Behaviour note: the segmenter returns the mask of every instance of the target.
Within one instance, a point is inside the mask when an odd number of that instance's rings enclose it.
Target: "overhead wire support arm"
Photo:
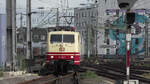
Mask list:
[[[75,16],[61,16],[65,18],[65,20],[69,26],[72,24],[72,20]],[[70,21],[67,20],[68,17],[70,18]]]

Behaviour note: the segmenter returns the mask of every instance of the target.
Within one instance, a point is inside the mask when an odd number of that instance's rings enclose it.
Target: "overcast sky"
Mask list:
[[[5,5],[5,0],[0,0],[0,13],[5,13],[5,7],[6,3]]]
[[[62,1],[62,3],[66,1],[68,0],[66,0],[31,0],[32,2],[32,8],[43,7],[55,7],[55,8],[61,5],[60,2]],[[150,0],[138,0],[135,5],[136,8],[146,8],[150,9]],[[68,1],[69,3],[69,7],[75,7],[79,6],[80,3],[86,3],[88,1],[96,1],[94,0],[69,0]],[[25,8],[26,6],[25,2],[26,4],[26,0],[17,0],[17,7],[20,8]],[[104,1],[108,1],[110,0],[106,0]],[[101,1],[103,0],[98,0]]]
[[[60,8],[61,6],[60,2],[63,1],[63,2],[67,0],[31,0],[32,2],[32,9],[35,9],[39,7],[46,7],[55,8],[59,6]],[[138,0],[138,3],[137,1],[134,7],[135,8],[145,8],[150,9],[150,0]],[[87,1],[91,1],[90,0],[69,0],[69,8],[70,7],[75,7],[79,6],[80,3],[87,3]],[[26,4],[26,0],[17,0],[17,9],[24,9],[25,11]],[[5,11],[5,1],[7,0],[0,0],[0,13],[6,12]],[[91,0],[92,1],[93,1],[95,0]],[[107,1],[109,0],[105,0]]]
[[[67,0],[31,0],[32,2],[32,8],[43,7],[50,7],[54,8],[55,6],[55,8],[61,5],[60,2],[63,1],[62,3],[65,3],[63,2],[67,1]],[[88,0],[68,0],[68,2],[69,3],[69,7],[75,7],[79,6],[80,3],[84,3]],[[17,0],[17,8],[25,8],[26,7],[25,2],[26,4],[26,0]]]
[[[31,0],[32,2],[31,1],[32,5],[32,9],[35,9],[39,7],[43,7],[47,8],[47,7],[51,8],[55,8],[59,6],[60,8],[61,6],[60,2],[63,1],[64,2],[68,0],[65,0]],[[68,1],[69,3],[69,7],[75,7],[79,6],[80,3],[85,3],[88,1],[86,0],[69,0]],[[17,9],[25,9],[26,7],[26,0],[16,0],[17,2]],[[4,13],[5,11],[5,1],[7,0],[0,0],[0,13]]]

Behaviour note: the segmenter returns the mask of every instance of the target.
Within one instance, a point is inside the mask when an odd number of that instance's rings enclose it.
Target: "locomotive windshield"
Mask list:
[[[51,43],[58,42],[62,42],[62,35],[60,34],[56,34],[58,35],[51,35],[51,41],[50,39]]]
[[[63,42],[66,43],[74,43],[74,35],[63,35]]]
[[[62,34],[64,35],[58,34],[53,34],[52,33],[51,38],[50,42],[52,43],[56,43],[54,42],[58,43],[62,42],[67,43],[74,43],[74,35],[69,35],[71,34],[67,35],[69,34]]]

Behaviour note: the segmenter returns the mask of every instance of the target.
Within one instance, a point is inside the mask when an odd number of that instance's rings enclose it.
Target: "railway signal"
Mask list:
[[[132,8],[134,4],[137,0],[116,0],[118,1],[118,5],[120,8],[121,9],[127,10],[126,13],[126,22],[127,26],[126,37],[126,68],[127,82],[125,83],[124,81],[124,84],[130,84],[131,83],[130,78],[130,61],[131,47],[131,25],[134,23],[135,19],[135,13],[133,13],[129,12],[131,8]]]

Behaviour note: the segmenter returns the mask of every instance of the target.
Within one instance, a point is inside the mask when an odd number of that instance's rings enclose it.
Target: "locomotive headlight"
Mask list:
[[[52,60],[54,57],[55,56],[51,56]]]
[[[74,58],[72,55],[70,58]]]

